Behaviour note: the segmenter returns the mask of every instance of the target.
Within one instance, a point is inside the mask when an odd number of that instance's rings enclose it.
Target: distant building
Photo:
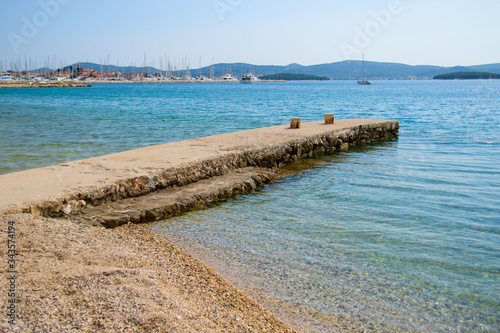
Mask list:
[[[94,71],[93,69],[82,69],[82,75],[85,76],[91,76]]]

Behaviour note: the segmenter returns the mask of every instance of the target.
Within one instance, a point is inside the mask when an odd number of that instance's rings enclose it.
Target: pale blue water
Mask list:
[[[250,128],[288,123],[290,116],[301,116],[304,121],[322,119],[323,113],[334,111],[337,118],[362,117],[400,120],[399,138],[305,161],[291,174],[257,192],[239,197],[219,205],[151,225],[151,229],[167,236],[203,259],[244,290],[304,330],[332,332],[331,319],[373,331],[478,332],[500,332],[500,310],[500,81],[376,81],[369,87],[358,86],[352,81],[265,83],[251,85],[229,84],[157,84],[105,85],[84,89],[0,89],[0,170],[4,173],[154,144]]]

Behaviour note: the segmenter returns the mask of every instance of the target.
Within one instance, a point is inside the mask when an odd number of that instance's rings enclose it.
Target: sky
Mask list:
[[[2,16],[0,23],[0,71],[14,62],[40,65],[49,61],[57,67],[83,61],[121,65],[153,65],[165,68],[166,58],[179,64],[187,63],[192,68],[218,63],[242,62],[258,65],[286,65],[292,63],[309,65],[361,59],[364,53],[366,61],[394,62],[412,65],[462,66],[500,63],[500,0],[310,0],[104,0],[0,0]]]

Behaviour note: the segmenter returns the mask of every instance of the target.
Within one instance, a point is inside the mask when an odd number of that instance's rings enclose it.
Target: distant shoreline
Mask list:
[[[81,83],[77,82],[67,81],[47,83],[40,83],[16,81],[10,82],[0,82],[0,88],[56,88],[79,87],[91,87],[92,84],[131,84],[135,83],[154,84],[177,83],[239,83],[239,80],[210,80],[212,81],[205,80],[201,81],[187,80],[143,81],[132,81],[126,80],[122,81],[112,80],[98,80],[94,81],[82,81]],[[264,82],[262,83],[275,82],[288,82],[285,80],[258,80],[254,83]]]
[[[14,81],[16,82],[8,83],[0,83],[0,88],[60,88],[83,87],[91,87],[91,85],[87,83],[62,82],[46,83],[42,83],[24,82]]]
[[[491,80],[500,79],[500,74],[493,73],[487,72],[456,72],[452,73],[444,74],[440,75],[436,75],[433,80],[483,80],[481,79]]]
[[[266,75],[282,73],[291,73],[308,75],[325,76],[332,79],[359,80],[361,74],[362,64],[361,60],[345,60],[336,62],[307,65],[301,65],[297,63],[293,63],[286,65],[261,65],[237,62],[229,63],[218,63],[198,68],[190,68],[189,70],[192,75],[206,78],[215,76],[220,78],[229,73],[235,78],[242,77],[250,68],[252,74],[258,77]],[[4,68],[2,69],[15,78],[16,74],[38,76],[50,73],[63,73],[80,76],[89,76],[94,73],[93,77],[106,78],[112,78],[114,74],[119,74],[121,78],[127,78],[147,76],[154,77],[161,74],[164,78],[173,76],[180,78],[188,74],[188,68],[176,68],[165,59],[162,68],[154,68],[153,64],[123,66],[90,62],[77,62],[58,69],[56,64],[44,64],[43,68],[33,64],[29,67],[23,69],[21,65],[21,58],[16,61],[12,61],[12,68]],[[372,80],[402,80],[421,79],[432,80],[434,76],[445,73],[462,71],[473,72],[490,72],[500,74],[500,63],[495,63],[465,66],[411,65],[403,63],[398,63],[371,61],[365,60],[366,78]]]

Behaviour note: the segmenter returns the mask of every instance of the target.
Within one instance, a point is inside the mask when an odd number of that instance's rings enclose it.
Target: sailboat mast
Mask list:
[[[364,54],[363,52],[362,59],[362,80],[363,80],[365,79],[364,74]]]
[[[371,82],[365,79],[364,72],[364,54],[363,52],[362,61],[362,79],[358,81],[357,80],[358,84],[363,85],[370,85],[371,83]]]

